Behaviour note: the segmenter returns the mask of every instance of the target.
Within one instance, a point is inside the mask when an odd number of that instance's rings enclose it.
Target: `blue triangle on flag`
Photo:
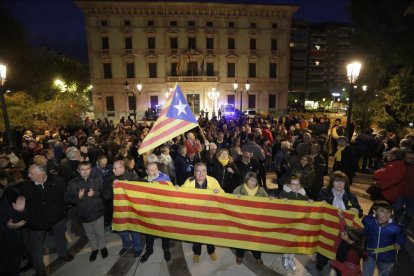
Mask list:
[[[183,94],[179,85],[177,85],[176,88],[175,92],[174,92],[172,101],[166,116],[170,118],[180,119],[183,120],[194,123],[198,123],[188,103]]]

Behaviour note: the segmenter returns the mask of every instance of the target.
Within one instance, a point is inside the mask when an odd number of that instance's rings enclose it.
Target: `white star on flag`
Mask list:
[[[176,116],[178,116],[182,113],[186,114],[187,115],[186,111],[185,110],[185,109],[187,105],[188,104],[184,104],[179,100],[178,99],[179,103],[178,105],[174,105],[172,106],[178,110],[178,115]]]

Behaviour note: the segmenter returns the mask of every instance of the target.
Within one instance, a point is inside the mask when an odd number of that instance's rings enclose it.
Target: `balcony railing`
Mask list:
[[[235,55],[236,54],[236,50],[234,49],[228,49],[228,54],[231,55]]]
[[[218,80],[218,76],[169,76],[171,77],[167,77],[167,81],[170,82],[179,82],[177,81],[184,82],[217,82]]]

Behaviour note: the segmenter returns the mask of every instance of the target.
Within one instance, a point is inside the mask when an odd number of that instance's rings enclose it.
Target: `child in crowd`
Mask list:
[[[282,190],[279,195],[280,198],[286,200],[309,200],[305,190],[301,185],[299,176],[293,175],[291,178],[289,183],[284,185]],[[282,259],[282,264],[283,266],[286,270],[291,269],[293,272],[296,271],[296,265],[294,259],[294,254],[289,254],[285,253]]]
[[[383,276],[387,276],[391,274],[393,266],[396,261],[398,253],[405,241],[405,234],[402,228],[397,223],[392,220],[392,205],[386,201],[375,201],[373,207],[373,214],[365,216],[362,221],[364,228],[364,232],[366,239],[366,248],[368,256],[363,265],[363,276],[372,276],[376,266],[378,269],[379,275]]]
[[[341,241],[339,244],[336,254],[336,260],[331,260],[330,263],[331,267],[335,270],[337,276],[360,276],[362,271],[361,270],[360,261],[364,254],[364,235],[363,230],[353,227],[345,226],[344,230],[341,233]]]

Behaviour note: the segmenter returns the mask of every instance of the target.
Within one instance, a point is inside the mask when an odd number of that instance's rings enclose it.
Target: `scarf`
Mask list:
[[[340,147],[342,146],[338,146],[337,151],[335,154],[335,160],[339,162],[341,162],[342,152],[345,148],[347,146]]]
[[[225,166],[229,163],[229,159],[227,158],[228,159],[224,159],[220,157],[218,157],[218,161],[223,165],[221,166]]]
[[[243,184],[243,186],[249,196],[255,196],[257,194],[259,187],[259,185],[257,185],[254,189],[250,189],[246,184]]]
[[[334,195],[334,199],[332,205],[337,208],[342,210],[346,210],[346,208],[342,198],[344,194],[345,190],[343,190],[340,192],[335,192],[333,188],[332,190],[332,194]]]

